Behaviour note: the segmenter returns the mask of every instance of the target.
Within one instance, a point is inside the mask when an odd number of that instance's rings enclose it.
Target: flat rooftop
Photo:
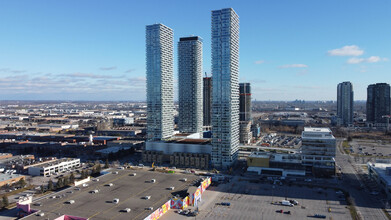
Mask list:
[[[44,162],[35,166],[32,167],[37,167],[44,168],[52,166],[57,165],[63,162],[68,162],[73,161],[79,159],[77,158],[60,158],[62,159],[58,159],[54,161],[50,161]]]
[[[23,176],[24,175],[16,174],[8,174],[0,173],[0,182],[5,181],[16,178]]]
[[[305,139],[335,139],[335,138],[332,134],[332,132],[330,128],[309,127],[308,127],[305,127],[303,132],[302,133],[302,138]]]
[[[329,129],[331,128],[317,127],[304,127],[304,131],[307,132],[333,132]]]
[[[82,217],[97,220],[118,219],[116,220],[127,219],[143,219],[160,207],[172,197],[180,193],[176,193],[187,189],[191,186],[193,181],[201,178],[191,174],[181,174],[177,173],[173,174],[163,173],[156,171],[148,171],[146,168],[133,170],[111,170],[119,172],[116,174],[110,173],[103,176],[99,177],[100,182],[92,181],[88,182],[88,187],[79,186],[80,190],[75,190],[76,187],[72,187],[57,193],[53,195],[64,196],[61,198],[51,198],[51,196],[33,203],[40,202],[43,206],[31,206],[32,209],[39,210],[44,213],[43,217],[37,216],[33,214],[23,219],[54,219],[62,215],[68,215]],[[126,208],[132,209],[128,214],[120,211]],[[111,203],[114,198],[119,198],[119,204]],[[172,186],[176,187],[174,191],[165,189]],[[143,196],[152,196],[149,200],[142,199]],[[65,204],[70,200],[74,200],[75,204]],[[96,189],[100,192],[95,194],[89,192]],[[187,178],[187,183],[179,180],[183,178]],[[155,179],[157,183],[150,183],[150,179]],[[153,207],[153,211],[145,209],[148,207]],[[104,186],[109,183],[113,183],[113,186]],[[136,176],[130,176],[131,173],[136,173]]]
[[[370,162],[370,165],[376,172],[381,178],[385,180],[388,186],[391,186],[391,176],[386,174],[386,170],[387,168],[391,168],[391,163],[377,163],[371,164]]]

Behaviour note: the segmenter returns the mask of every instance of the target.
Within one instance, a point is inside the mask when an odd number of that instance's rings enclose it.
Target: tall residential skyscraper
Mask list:
[[[239,86],[239,93],[240,105],[239,109],[240,113],[239,118],[240,121],[247,121],[251,120],[251,90],[250,83],[240,83]]]
[[[178,46],[178,74],[179,104],[179,112],[178,125],[179,131],[187,133],[201,133],[203,124],[203,112],[202,101],[203,97],[202,82],[202,47],[203,43],[201,38],[196,36],[190,37],[181,37]]]
[[[173,33],[172,29],[162,24],[146,25],[146,62],[147,106],[147,140],[161,140],[172,136],[174,128],[174,103],[173,98],[174,94],[173,85]]]
[[[366,105],[367,113],[367,122],[376,124],[377,123],[386,123],[387,119],[382,117],[382,116],[389,115],[391,114],[390,107],[390,85],[386,83],[375,83],[377,84],[372,84],[368,86],[367,91],[367,101]]]
[[[239,143],[239,84],[238,80],[239,72],[239,18],[235,11],[231,8],[212,11],[212,78],[212,91],[212,148],[211,161],[213,166],[217,168],[228,168],[237,158]]]
[[[354,97],[353,88],[351,82],[343,82],[338,84],[337,89],[337,115],[338,119],[341,124],[346,126],[353,123],[353,101]]]
[[[210,126],[211,124],[211,118],[212,92],[212,77],[204,77],[203,80],[203,125],[206,126]]]
[[[240,123],[239,130],[239,137],[240,143],[248,144],[250,143],[252,138],[251,125],[252,124],[251,117],[251,90],[250,83],[240,83],[239,86],[239,119]]]

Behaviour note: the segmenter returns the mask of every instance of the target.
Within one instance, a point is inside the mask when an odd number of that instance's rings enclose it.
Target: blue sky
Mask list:
[[[177,57],[176,46],[180,36],[198,35],[204,39],[204,70],[210,74],[211,57],[210,48],[211,10],[232,7],[240,16],[240,81],[252,83],[253,99],[260,100],[335,100],[337,83],[350,80],[353,84],[356,100],[366,100],[366,85],[381,82],[391,83],[391,0],[363,1],[359,0],[329,1],[303,0],[213,1],[195,1],[173,0],[162,1],[98,0],[66,0],[61,1],[43,0],[0,0],[0,100],[145,100],[145,25],[157,23],[162,23],[174,29],[175,47],[175,67]]]

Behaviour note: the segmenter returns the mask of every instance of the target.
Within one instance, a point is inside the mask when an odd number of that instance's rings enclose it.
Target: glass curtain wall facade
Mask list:
[[[173,85],[173,30],[170,28],[162,24],[146,25],[146,73],[147,95],[147,140],[160,140],[168,138],[173,135],[174,125],[174,102],[173,98],[174,94]]]
[[[203,80],[203,121],[203,125],[206,126],[210,126],[211,124],[211,112],[212,88],[212,78],[210,77],[204,77]]]
[[[202,104],[203,97],[202,82],[203,84],[202,71],[203,60],[202,55],[202,49],[203,43],[200,37],[195,36],[193,37],[182,37],[178,43],[178,79],[179,101],[179,109],[178,128],[180,132],[189,133],[201,133],[203,124],[203,102]]]
[[[212,11],[212,92],[212,147],[211,162],[214,167],[224,169],[230,167],[237,158],[239,143],[239,84],[238,80],[239,72],[239,17],[231,7],[224,9]]]
[[[390,85],[386,83],[378,83],[376,84],[372,84],[368,86],[367,91],[367,107],[366,105],[367,111],[367,122],[377,124],[383,124],[383,127],[387,121],[387,119],[382,117],[391,114],[390,107]]]
[[[239,120],[242,121],[250,121],[251,119],[251,90],[250,83],[240,83],[239,86],[240,104],[240,113]]]
[[[353,123],[353,87],[351,83],[352,82],[343,82],[338,84],[337,89],[337,115],[339,120],[341,124],[345,126],[349,125]]]

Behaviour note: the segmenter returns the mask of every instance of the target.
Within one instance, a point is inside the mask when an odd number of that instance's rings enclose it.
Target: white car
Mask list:
[[[74,200],[70,200],[65,203],[69,204],[74,204],[76,202]]]
[[[131,211],[131,209],[130,208],[126,208],[120,211],[124,212],[128,212],[127,213]]]

